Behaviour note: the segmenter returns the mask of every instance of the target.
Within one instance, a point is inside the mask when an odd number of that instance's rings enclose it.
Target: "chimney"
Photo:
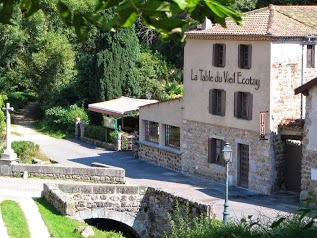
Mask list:
[[[212,29],[210,28],[212,28],[212,24],[211,20],[209,20],[206,16],[205,20],[202,25],[202,30]]]

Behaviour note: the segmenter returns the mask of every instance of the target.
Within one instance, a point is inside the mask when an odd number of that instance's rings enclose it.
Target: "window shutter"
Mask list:
[[[242,62],[243,60],[242,59],[243,55],[241,51],[242,51],[242,45],[239,45],[238,48],[238,67],[241,68],[242,68]]]
[[[248,120],[252,120],[252,116],[253,102],[253,96],[250,92],[248,95],[247,101],[248,99]]]
[[[212,92],[212,112],[211,112],[214,116],[216,113],[216,108],[217,104],[216,106],[217,102],[217,93],[216,89],[213,89]]]
[[[222,98],[221,104],[222,102],[221,109],[221,113],[222,111],[221,115],[224,116],[225,116],[226,104],[226,92],[227,91],[223,90],[221,92],[221,100]]]
[[[212,114],[213,112],[213,100],[214,102],[213,97],[213,91],[211,88],[209,91],[209,113]]]
[[[223,57],[222,55],[223,59],[223,62],[221,66],[224,67],[225,67],[226,63],[226,46],[227,45],[223,44]]]
[[[252,45],[248,45],[247,50],[248,48],[248,65],[245,67],[249,69],[251,68],[252,56]]]
[[[216,44],[213,44],[213,52],[212,57],[213,55],[212,60],[212,64],[213,66],[217,66],[216,60],[217,58],[217,49]]]
[[[208,138],[208,161],[209,163],[213,163],[215,160],[215,140],[211,138]]]
[[[240,92],[235,92],[234,95],[234,117],[239,118],[241,117],[241,96]]]
[[[221,165],[225,166],[224,155],[222,151],[221,153],[220,159]],[[225,141],[223,140],[221,140],[221,150],[223,150],[223,149],[225,145]]]

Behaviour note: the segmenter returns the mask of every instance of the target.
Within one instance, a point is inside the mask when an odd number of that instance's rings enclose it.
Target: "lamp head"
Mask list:
[[[222,151],[223,152],[223,156],[226,164],[227,163],[228,163],[232,157],[232,150],[230,145],[228,144],[230,143],[225,143],[225,145]]]

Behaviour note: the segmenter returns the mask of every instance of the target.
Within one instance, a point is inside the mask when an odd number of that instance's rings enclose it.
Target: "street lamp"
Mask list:
[[[228,164],[232,157],[232,150],[230,145],[228,144],[230,143],[225,143],[225,145],[222,151],[223,153],[224,160],[226,164],[226,182],[225,199],[224,208],[223,217],[223,221],[226,226],[228,223],[230,211],[229,213],[228,191]]]

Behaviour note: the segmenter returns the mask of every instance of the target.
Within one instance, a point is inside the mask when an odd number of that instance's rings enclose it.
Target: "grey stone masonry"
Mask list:
[[[95,168],[70,167],[51,165],[42,165],[20,164],[8,166],[0,166],[0,175],[19,177],[21,177],[24,172],[28,172],[29,176],[36,177],[45,178],[68,179],[82,181],[102,183],[117,184],[125,184],[125,170],[120,168],[113,167],[109,168]]]
[[[178,151],[175,149],[164,147],[165,148],[159,147],[153,147],[153,145],[147,145],[146,143],[142,142],[143,143],[139,143],[138,156],[140,159],[145,160],[158,165],[162,167],[168,168],[177,171],[181,171],[181,159],[182,159],[180,151]]]
[[[85,185],[57,184],[44,184],[44,190],[43,194],[47,201],[51,203],[58,211],[65,215],[69,215],[75,218],[80,219],[102,218],[115,220],[123,223],[131,227],[142,237],[164,237],[164,234],[170,232],[170,223],[168,218],[169,213],[172,217],[175,213],[176,203],[183,216],[187,207],[189,218],[191,219],[202,216],[211,218],[213,214],[212,206],[188,200],[161,190],[142,186],[120,185],[107,185],[89,184]]]
[[[312,168],[317,168],[317,151],[309,150],[307,145],[309,144],[309,134],[308,132],[312,123],[313,117],[314,116],[309,113],[313,111],[312,108],[312,97],[307,95],[306,100],[306,114],[304,131],[303,146],[302,168],[301,173],[301,193],[300,195],[301,199],[305,199],[308,197],[308,193],[312,193],[317,194],[317,181],[311,179]]]
[[[191,174],[206,178],[215,181],[225,183],[225,167],[217,164],[212,164],[208,162],[208,138],[214,138],[223,140],[229,143],[233,151],[233,155],[232,162],[229,163],[229,183],[235,186],[239,186],[239,164],[240,160],[239,151],[239,144],[249,145],[249,164],[248,189],[265,194],[269,194],[273,189],[273,176],[274,174],[271,156],[274,156],[274,152],[271,144],[272,137],[267,140],[260,140],[259,133],[245,130],[241,130],[233,128],[215,126],[213,125],[187,120],[183,120],[183,144],[182,171]]]

